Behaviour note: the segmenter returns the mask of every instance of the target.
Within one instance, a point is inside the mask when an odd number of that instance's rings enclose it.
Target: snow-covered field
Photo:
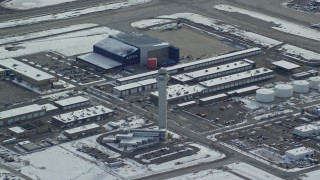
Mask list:
[[[71,56],[79,54],[87,53],[92,51],[92,46],[96,43],[107,37],[110,35],[115,35],[121,32],[105,27],[97,27],[91,29],[83,30],[75,32],[58,35],[40,39],[23,42],[19,44],[11,46],[11,45],[0,46],[0,59],[3,59],[16,57],[31,54],[47,51],[55,51],[66,56]],[[50,34],[56,34],[64,31],[70,28],[62,28],[60,29],[56,29],[50,30]],[[37,33],[33,33],[32,37],[40,37],[49,32],[47,31],[42,31]],[[6,50],[6,47],[19,47],[19,50],[10,51]],[[83,24],[78,26],[71,26],[74,30],[77,28],[83,28]],[[28,35],[15,36],[16,39],[22,39]],[[4,39],[8,40],[7,38]]]
[[[176,19],[181,18],[186,19],[190,21],[208,26],[213,28],[218,31],[232,34],[242,39],[252,41],[253,43],[261,45],[268,48],[281,44],[282,42],[270,38],[259,34],[240,29],[240,28],[225,23],[225,22],[215,19],[203,16],[198,14],[185,12],[186,13],[179,13],[168,15],[158,16],[157,19],[146,19],[131,23],[131,26],[137,28],[147,28],[154,25],[172,21],[173,20],[163,19],[160,18],[165,18]],[[152,28],[152,30],[156,30],[163,29],[163,27],[159,27],[161,28]],[[170,27],[170,25],[166,25],[165,27]]]
[[[22,160],[30,162],[30,165],[22,165],[20,168],[22,173],[34,179],[57,180],[57,179],[62,180],[81,179],[85,180],[94,179],[107,179],[109,180],[116,179],[116,177],[103,170],[103,168],[96,165],[91,162],[81,158],[70,152],[58,146],[55,146],[48,149],[21,157]]]
[[[32,24],[49,21],[64,19],[72,18],[92,13],[118,9],[133,6],[150,2],[153,0],[126,0],[128,1],[119,2],[108,4],[102,4],[94,6],[81,9],[76,9],[61,13],[50,14],[46,15],[30,17],[28,17],[6,21],[0,22],[0,28],[5,28],[18,26]]]
[[[294,56],[297,58],[302,57],[303,59],[310,60],[320,60],[320,54],[315,52],[300,48],[299,47],[287,44],[278,49],[278,50],[283,51],[283,52],[285,55]]]
[[[262,170],[250,165],[245,163],[239,162],[240,163],[235,163],[227,165],[225,166],[228,168],[232,171],[241,175],[249,179],[258,180],[281,180],[281,178],[280,178]]]
[[[6,8],[23,10],[37,8],[54,5],[64,3],[75,1],[77,0],[7,0],[3,2],[2,1],[1,6],[2,6]]]
[[[212,169],[208,169],[210,170],[199,171],[201,172],[196,172],[172,178],[166,180],[215,180],[213,179],[220,180],[243,180],[243,179],[229,172],[224,171],[220,170]]]
[[[320,176],[320,170],[314,170],[316,171],[309,172],[305,174],[304,173],[301,177],[301,179],[306,180],[318,180]]]
[[[275,24],[274,28],[273,26],[272,28],[280,31],[299,36],[315,40],[320,41],[320,35],[319,31],[312,29],[308,27],[304,26],[294,23],[277,18],[273,17],[260,13],[232,6],[228,5],[215,5],[214,8],[224,11],[238,13],[250,16],[267,22],[271,22]]]

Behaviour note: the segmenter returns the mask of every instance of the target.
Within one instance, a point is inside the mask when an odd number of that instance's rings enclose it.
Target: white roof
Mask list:
[[[220,73],[226,71],[248,66],[252,65],[253,64],[243,60],[242,61],[238,61],[231,63],[225,64],[218,66],[213,67],[201,70],[188,73],[181,74],[176,76],[173,76],[171,77],[180,81],[187,81],[192,80],[192,79],[210,75]]]
[[[0,66],[10,69],[13,71],[28,77],[34,80],[38,81],[47,80],[55,78],[55,77],[47,73],[37,69],[33,67],[19,61],[14,59],[6,59],[4,60],[0,60]]]
[[[261,87],[257,86],[253,85],[255,86],[251,86],[239,89],[232,91],[226,93],[230,94],[237,93],[242,93],[250,91],[256,90],[260,88]]]
[[[109,113],[113,112],[114,111],[110,109],[101,105],[97,106],[95,106],[88,108],[71,112],[54,116],[52,117],[55,119],[64,123],[68,123],[85,119],[92,117]]]
[[[300,66],[296,64],[283,60],[279,61],[277,61],[272,63],[272,65],[274,65],[285,69],[290,70],[297,68],[301,67]]]
[[[95,53],[91,53],[83,55],[76,57],[86,62],[94,65],[104,69],[111,69],[115,67],[121,66],[122,64],[118,62]]]
[[[309,125],[305,125],[297,127],[294,128],[294,129],[299,131],[302,132],[308,132],[313,131],[318,129],[318,127],[314,125],[310,124]]]
[[[3,119],[14,117],[26,114],[35,112],[39,111],[43,109],[43,107],[37,104],[33,104],[33,105],[26,106],[18,108],[8,110],[0,112],[0,120]]]
[[[86,98],[81,96],[74,96],[76,97],[72,97],[65,99],[53,102],[61,106],[67,106],[75,104],[82,103],[90,100]]]
[[[250,48],[252,49],[248,49],[231,53],[226,54],[219,56],[209,58],[192,62],[181,64],[180,64],[173,66],[167,68],[169,75],[170,73],[170,72],[181,68],[185,68],[191,66],[198,65],[196,64],[201,64],[213,61],[217,61],[217,60],[229,57],[237,56],[238,55],[255,51],[260,50],[262,49],[260,48]],[[117,80],[121,82],[133,79],[141,78],[147,76],[153,75],[158,73],[158,71],[153,71],[145,73],[135,75],[122,78],[121,78]]]
[[[219,94],[217,95],[216,95],[204,98],[200,99],[202,101],[207,101],[216,99],[224,97],[228,97],[227,96],[226,94]]]
[[[123,85],[114,87],[114,89],[121,91],[127,90],[135,88],[144,86],[153,84],[157,83],[156,79],[154,78],[150,79],[149,79],[141,81],[136,82]]]
[[[17,133],[17,134],[25,132],[25,131],[22,127],[18,126],[14,126],[16,127],[8,128],[8,129],[13,132]]]
[[[305,147],[300,147],[298,148],[286,151],[286,153],[288,153],[294,155],[299,155],[309,153],[313,153],[314,151],[313,149]]]
[[[65,133],[72,134],[73,134],[89,130],[94,129],[99,127],[101,126],[95,123],[91,123],[93,124],[89,124],[87,125],[81,126],[74,128],[66,130],[65,129]]]
[[[251,70],[244,72],[239,73],[226,76],[219,78],[217,78],[205,81],[198,83],[206,87],[210,87],[235,81],[260,75],[268,73],[273,72],[272,70],[265,68],[259,68],[257,69]]]
[[[45,108],[47,112],[55,110],[59,110],[57,109],[59,108],[53,105],[48,103],[49,104],[46,104],[40,105]]]
[[[181,107],[193,104],[196,104],[196,101],[190,101],[188,102],[177,104],[177,106]]]
[[[191,85],[193,86],[186,85],[174,84],[176,85],[168,86],[167,89],[167,98],[168,100],[173,99],[190,95],[195,94],[201,92],[206,89],[206,88],[200,85]],[[154,91],[156,92],[151,92],[151,94],[157,97],[158,97],[158,91]]]

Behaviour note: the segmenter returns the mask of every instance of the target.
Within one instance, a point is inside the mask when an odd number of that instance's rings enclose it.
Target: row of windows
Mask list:
[[[45,113],[43,110],[42,112],[38,112],[31,114],[24,115],[22,116],[18,116],[14,118],[8,119],[8,124],[12,124],[12,123],[20,121],[29,119],[34,118],[45,115]],[[0,124],[1,125],[3,125],[3,121],[2,124]]]
[[[64,107],[63,106],[63,110],[72,109],[78,107],[84,106],[90,104],[90,102],[88,101],[84,102],[71,105]]]
[[[234,69],[221,72],[213,74],[207,75],[205,75],[199,78],[199,81],[203,81],[204,80],[216,78],[226,75],[232,74],[234,73],[243,71],[248,70],[252,68],[252,65],[250,65],[243,67]]]

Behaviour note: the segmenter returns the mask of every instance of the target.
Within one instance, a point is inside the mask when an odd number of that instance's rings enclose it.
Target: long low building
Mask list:
[[[285,154],[288,159],[293,161],[304,160],[302,159],[313,158],[314,156],[314,150],[310,148],[304,147],[300,147],[298,148],[286,151]]]
[[[204,93],[209,93],[231,88],[256,82],[272,78],[273,76],[273,70],[272,70],[265,68],[257,68],[259,69],[250,70],[245,72],[229,75],[231,76],[226,76],[198,83],[201,85],[207,88],[204,91]]]
[[[252,69],[255,67],[255,62],[247,59],[243,59],[245,60],[238,61],[231,63],[221,65],[201,70],[180,74],[175,76],[171,76],[171,79],[179,83],[184,83],[195,82],[204,81],[210,79],[216,78],[240,72]]]
[[[157,83],[156,79],[146,79],[148,80],[138,81],[140,82],[131,83],[119,86],[114,87],[113,90],[113,94],[117,95],[121,97],[132,94],[138,93],[149,90],[153,89],[157,87]]]
[[[227,94],[223,93],[224,94],[220,94],[212,96],[199,99],[199,104],[201,105],[205,105],[210,104],[216,102],[222,101],[227,99],[229,96]]]
[[[14,59],[7,59],[3,60],[0,60],[0,67],[7,68],[5,69],[10,69],[16,76],[27,82],[28,82],[33,85],[39,87],[50,87],[53,82],[57,81],[56,77],[35,68],[19,61]]]
[[[0,126],[5,125],[9,125],[14,123],[23,121],[35,118],[42,116],[44,116],[46,112],[46,109],[42,106],[37,104],[33,104],[33,105],[26,106],[13,109],[0,112]]]
[[[71,112],[54,116],[52,118],[52,124],[53,124],[60,127],[64,127],[69,125],[80,124],[84,122],[92,121],[97,120],[97,121],[106,119],[107,118],[112,116],[113,114],[113,110],[110,109],[101,105],[97,106],[93,106],[89,108],[84,109]]]
[[[180,64],[170,67],[167,68],[167,72],[170,74],[180,73],[189,70],[206,67],[221,63],[232,61],[238,59],[244,58],[261,53],[262,52],[261,48],[250,48],[252,49],[248,49],[240,51],[230,53],[210,58],[196,61],[182,64]],[[144,73],[131,76],[117,79],[115,83],[122,85],[135,82],[152,78],[155,78],[158,73],[157,71],[152,71],[150,72]]]
[[[95,123],[93,123],[85,125],[70,129],[64,131],[64,135],[71,139],[73,139],[86,135],[91,135],[97,133],[100,129],[101,131],[101,126]]]
[[[66,110],[73,109],[78,107],[82,107],[88,105],[90,105],[90,100],[84,97],[80,96],[74,96],[76,97],[72,97],[65,99],[57,101],[54,102],[54,105],[58,107],[61,110]]]

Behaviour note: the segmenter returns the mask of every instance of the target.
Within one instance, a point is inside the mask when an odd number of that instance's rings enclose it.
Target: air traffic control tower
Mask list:
[[[170,78],[165,68],[161,68],[158,72],[157,81],[159,95],[158,98],[159,98],[158,103],[158,118],[159,116],[158,122],[159,126],[159,130],[167,130],[167,84]]]

